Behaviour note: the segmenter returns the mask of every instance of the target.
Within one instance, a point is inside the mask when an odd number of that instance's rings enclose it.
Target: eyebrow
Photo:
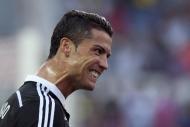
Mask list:
[[[99,45],[95,45],[95,47],[97,47],[101,49],[101,51],[102,49],[104,53],[108,53],[107,55],[108,59],[111,55],[111,51],[109,49],[105,49],[105,48]]]

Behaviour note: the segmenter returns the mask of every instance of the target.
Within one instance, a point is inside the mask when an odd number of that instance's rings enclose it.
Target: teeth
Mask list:
[[[98,78],[99,75],[98,72],[94,71],[91,71],[92,76],[96,78]]]

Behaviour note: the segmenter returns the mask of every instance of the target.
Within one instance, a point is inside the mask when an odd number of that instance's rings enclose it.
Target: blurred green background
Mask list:
[[[190,33],[190,1],[186,0],[88,0],[0,0],[0,57],[1,61],[0,66],[0,105],[23,83],[27,74],[33,74],[47,57],[49,52],[50,41],[51,35],[55,25],[65,12],[75,9],[98,13],[105,16],[112,24],[115,32],[113,38],[113,47],[112,56],[109,62],[109,70],[99,80],[97,84],[96,89],[92,92],[80,90],[69,96],[66,102],[66,107],[71,115],[71,127],[190,127]]]

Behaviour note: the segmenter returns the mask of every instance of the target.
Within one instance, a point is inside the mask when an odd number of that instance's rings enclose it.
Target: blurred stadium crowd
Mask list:
[[[77,109],[80,116],[80,120],[77,124],[82,127],[190,127],[190,40],[190,1],[186,0],[165,0],[163,1],[155,0],[97,0],[96,2],[84,0],[73,0],[71,5],[70,1],[63,0],[65,1],[58,0],[54,5],[56,9],[53,11],[47,19],[52,19],[47,23],[51,24],[55,23],[55,19],[65,11],[74,8],[97,12],[107,17],[113,26],[115,33],[113,40],[113,48],[109,69],[104,76],[100,79],[94,92],[83,92],[82,96],[78,102]],[[44,33],[43,38],[49,36],[47,32],[50,29],[45,28],[40,32]],[[3,80],[1,80],[1,84],[7,81],[6,72]],[[1,29],[1,37],[5,38],[8,35],[3,33]],[[45,8],[51,7],[52,3],[50,2],[49,6]],[[42,2],[38,2],[37,4],[43,5]],[[39,27],[38,23],[33,26]],[[55,12],[59,13],[53,17]],[[8,37],[14,35],[9,33]],[[38,22],[38,18],[36,17],[35,21]],[[19,26],[12,24],[17,28]],[[43,42],[49,42],[48,39]]]

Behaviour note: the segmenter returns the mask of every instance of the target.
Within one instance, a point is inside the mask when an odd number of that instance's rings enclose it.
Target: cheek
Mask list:
[[[69,68],[70,72],[74,74],[77,74],[78,72],[78,74],[82,72],[83,68],[85,68],[85,64],[86,66],[89,62],[89,57],[74,57],[76,58],[72,58],[69,62],[69,66],[70,64]]]
[[[91,67],[97,64],[98,62],[98,58],[96,57],[94,57],[90,56],[92,57],[87,57],[80,59],[80,62],[79,60],[75,67],[78,72],[82,73],[82,72],[87,70]]]

